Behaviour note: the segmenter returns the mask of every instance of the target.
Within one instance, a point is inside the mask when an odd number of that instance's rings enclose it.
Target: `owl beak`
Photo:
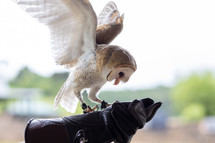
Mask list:
[[[114,83],[112,84],[117,85],[118,85],[122,79],[122,78],[124,75],[124,73],[120,72],[121,73],[117,74],[117,76],[111,73],[114,73],[111,71],[106,78],[108,82],[109,81],[111,81],[115,78],[113,77],[116,76],[115,79]]]
[[[114,85],[118,85],[124,76],[124,73],[123,72],[119,72],[118,77],[116,77],[114,84]]]
[[[117,77],[114,82],[114,85],[118,85],[120,83],[121,79],[118,77]]]
[[[126,67],[119,67],[121,68],[117,68],[113,70],[106,76],[106,80],[109,81],[115,80],[114,81],[113,85],[118,85],[122,80],[122,82],[126,82],[130,79],[129,78],[134,71],[132,68]]]

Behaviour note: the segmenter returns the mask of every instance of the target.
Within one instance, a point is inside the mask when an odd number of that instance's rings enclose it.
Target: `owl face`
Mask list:
[[[112,45],[98,45],[97,50],[97,66],[103,74],[104,78],[108,81],[116,80],[114,81],[114,85],[116,85],[120,83],[120,81],[125,82],[127,82],[132,74],[136,71],[137,66],[136,65],[135,59],[133,57],[129,52],[122,48],[118,46]]]
[[[110,81],[115,80],[114,83],[114,85],[116,85],[120,83],[120,81],[125,82],[127,82],[132,74],[135,72],[132,68],[128,67],[120,67],[113,69],[107,76],[107,81]]]

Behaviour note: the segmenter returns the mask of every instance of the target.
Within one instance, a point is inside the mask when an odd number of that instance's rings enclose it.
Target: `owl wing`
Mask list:
[[[98,19],[98,24],[96,32],[96,40],[97,44],[108,44],[121,32],[123,27],[123,23],[124,15],[119,16],[121,15],[120,14],[115,3],[111,1],[103,8],[103,9],[101,13],[99,14]]]
[[[85,52],[89,50],[95,50],[96,40],[95,38],[96,34],[97,18],[95,13],[89,1],[87,0],[13,0],[18,4],[28,13],[35,18],[40,22],[45,24],[50,28],[51,41],[52,49],[54,54],[55,60],[57,64],[64,65],[70,67],[72,67],[79,57]]]

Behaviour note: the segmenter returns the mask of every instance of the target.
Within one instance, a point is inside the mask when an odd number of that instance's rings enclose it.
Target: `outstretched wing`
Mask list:
[[[98,24],[96,34],[96,40],[97,44],[108,44],[122,31],[123,25],[123,21],[124,15],[119,16],[121,15],[120,14],[115,3],[111,1],[103,8],[103,9],[101,13],[99,14],[98,19]]]
[[[46,24],[50,28],[51,38],[51,43],[55,59],[57,64],[64,65],[69,67],[73,66],[74,62],[85,52],[89,50],[95,50],[96,40],[95,38],[96,34],[97,18],[93,9],[89,1],[87,0],[13,0],[18,4],[28,13],[33,17],[37,19],[42,23]]]

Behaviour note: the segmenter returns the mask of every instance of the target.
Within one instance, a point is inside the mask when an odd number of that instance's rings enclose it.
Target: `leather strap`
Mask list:
[[[86,136],[85,130],[83,129],[81,130],[80,130],[77,132],[73,142],[76,143],[87,143],[88,141],[87,137]]]

